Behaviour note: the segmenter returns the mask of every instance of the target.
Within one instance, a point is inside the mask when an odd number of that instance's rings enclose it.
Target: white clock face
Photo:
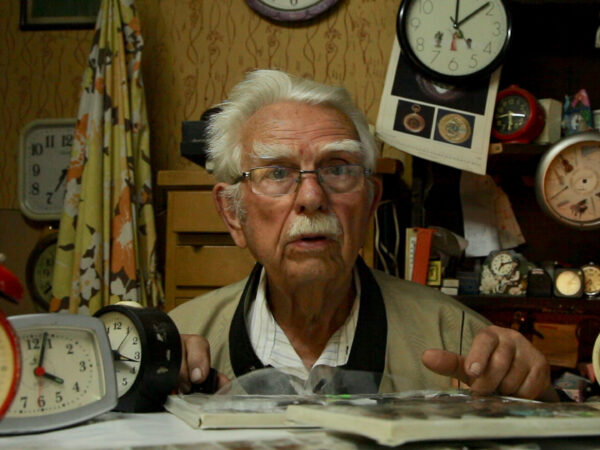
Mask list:
[[[305,9],[317,4],[323,0],[260,0],[260,2],[270,7],[283,10],[290,11],[295,11]]]
[[[501,0],[403,0],[409,2],[406,7],[403,32],[414,57],[423,65],[438,74],[451,77],[468,76],[479,72],[493,64],[504,51],[510,34],[508,16]]]
[[[20,344],[22,363],[22,373],[18,391],[13,402],[6,415],[7,418],[14,417],[22,418],[50,415],[75,409],[97,401],[105,395],[105,386],[101,377],[102,365],[94,336],[88,331],[65,328],[47,329],[28,328],[17,330]]]
[[[504,276],[511,274],[515,270],[515,265],[513,259],[511,255],[507,253],[499,253],[491,260],[490,267],[493,273],[497,275]]]
[[[563,220],[574,225],[581,224],[581,225],[590,224],[600,221],[600,143],[593,141],[582,141],[569,147],[558,154],[550,163],[546,171],[543,189],[544,201],[554,215]]]
[[[580,277],[574,271],[566,270],[568,271],[563,271],[558,274],[555,283],[556,288],[559,293],[566,296],[574,296],[579,292],[582,287],[582,282]]]
[[[66,190],[66,178],[73,142],[75,119],[36,120],[30,124],[24,131],[22,136],[20,154],[20,172],[19,195],[22,212],[33,220],[59,220]]]
[[[130,318],[116,311],[110,311],[99,316],[105,326],[113,353],[118,393],[118,397],[122,397],[132,387],[139,373],[142,357],[142,348],[138,331]]]

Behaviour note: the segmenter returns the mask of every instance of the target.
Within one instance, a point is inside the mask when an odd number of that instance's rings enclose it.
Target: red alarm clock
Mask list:
[[[510,143],[529,143],[539,135],[543,129],[545,122],[545,114],[544,110],[531,93],[515,85],[512,85],[498,93],[495,108],[492,126],[492,135],[498,140]]]
[[[0,355],[3,355],[0,359],[0,421],[11,404],[17,391],[21,370],[20,355],[20,351],[16,334],[4,314],[0,310]]]

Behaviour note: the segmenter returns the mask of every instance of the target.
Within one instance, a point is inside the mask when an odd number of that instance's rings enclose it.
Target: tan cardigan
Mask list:
[[[487,320],[455,300],[431,288],[396,278],[374,269],[372,274],[381,291],[387,325],[387,341],[385,348],[377,348],[372,351],[385,352],[384,376],[380,385],[380,392],[394,392],[419,389],[445,389],[451,387],[450,380],[430,371],[421,364],[420,356],[427,348],[438,348],[460,353],[466,355],[476,333],[489,324]],[[170,315],[182,334],[200,334],[210,342],[212,366],[232,380],[235,376],[230,354],[229,334],[232,320],[248,278],[196,298],[181,305],[171,311]],[[362,302],[359,317],[363,311]]]

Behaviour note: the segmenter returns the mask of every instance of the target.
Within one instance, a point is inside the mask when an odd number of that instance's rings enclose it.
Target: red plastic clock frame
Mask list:
[[[509,143],[529,143],[541,133],[545,124],[545,113],[543,109],[532,94],[516,85],[511,85],[497,94],[496,103],[503,98],[512,95],[516,95],[525,98],[529,106],[531,113],[529,118],[522,128],[515,132],[510,134],[504,134],[500,133],[492,126],[492,135],[498,140]]]
[[[13,360],[15,369],[13,375],[10,388],[4,401],[0,406],[0,420],[1,420],[11,404],[17,391],[19,381],[21,372],[20,355],[20,349],[17,337],[15,332],[3,313],[0,310],[0,327],[5,329],[13,347]]]

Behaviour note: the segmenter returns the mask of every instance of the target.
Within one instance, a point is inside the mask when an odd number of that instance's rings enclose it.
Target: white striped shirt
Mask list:
[[[263,268],[260,278],[256,296],[249,309],[246,321],[250,341],[257,356],[264,365],[269,365],[291,375],[295,376],[303,380],[307,380],[310,374],[283,331],[274,319],[269,308],[266,298],[266,274]],[[350,314],[344,323],[332,336],[327,343],[325,348],[313,366],[325,365],[334,367],[344,365],[348,360],[357,325],[360,302],[360,281],[355,268],[354,275],[356,294]]]

